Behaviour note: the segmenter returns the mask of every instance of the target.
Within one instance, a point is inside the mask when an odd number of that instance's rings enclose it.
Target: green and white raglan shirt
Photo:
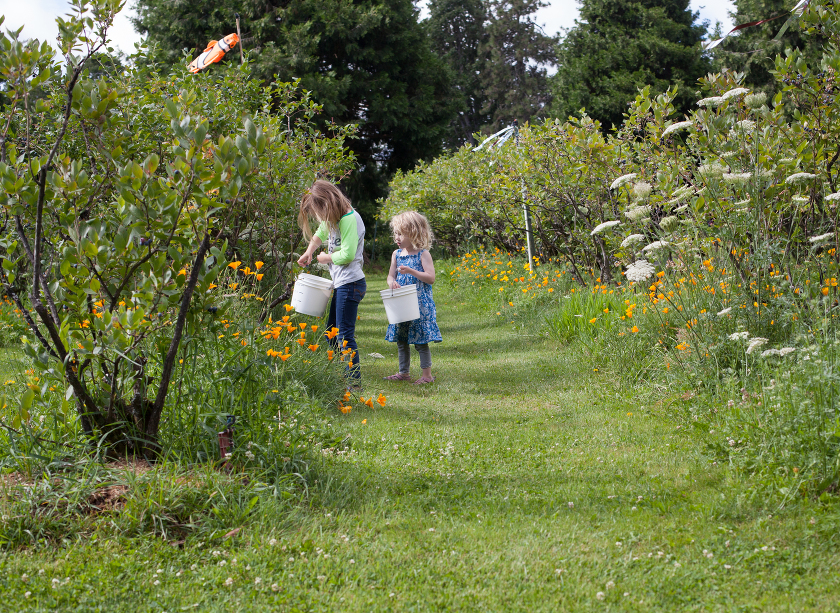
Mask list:
[[[338,232],[331,230],[326,222],[322,222],[315,234],[323,243],[328,243],[328,251],[332,256],[333,263],[328,266],[335,288],[365,278],[362,268],[365,227],[361,217],[355,210],[351,210],[341,218],[338,225]]]

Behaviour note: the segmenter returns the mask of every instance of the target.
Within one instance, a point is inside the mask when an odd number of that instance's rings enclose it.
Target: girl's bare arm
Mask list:
[[[396,264],[396,259],[397,249],[392,254],[392,258],[387,280],[388,287],[392,289],[396,289],[400,287],[399,283],[397,283],[395,278],[397,273],[396,272],[397,267]]]

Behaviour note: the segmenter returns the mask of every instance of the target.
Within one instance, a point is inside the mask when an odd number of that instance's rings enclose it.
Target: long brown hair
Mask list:
[[[310,227],[310,222],[313,218],[319,222],[326,222],[332,230],[336,229],[341,218],[348,210],[352,210],[351,202],[334,184],[325,180],[317,180],[303,196],[298,217],[298,223],[308,241],[312,235]]]

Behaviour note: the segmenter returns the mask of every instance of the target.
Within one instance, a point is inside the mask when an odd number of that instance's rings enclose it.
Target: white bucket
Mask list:
[[[411,284],[395,289],[388,289],[379,291],[384,304],[388,320],[390,324],[397,324],[403,322],[417,320],[420,316],[419,305],[416,284]]]
[[[329,303],[333,286],[330,280],[304,273],[300,273],[297,278],[291,300],[292,307],[300,313],[317,317],[322,317]]]

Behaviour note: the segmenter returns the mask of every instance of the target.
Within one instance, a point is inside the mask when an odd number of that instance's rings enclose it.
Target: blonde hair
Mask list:
[[[390,224],[393,234],[399,233],[410,240],[413,246],[419,249],[429,249],[433,243],[434,236],[428,220],[425,216],[415,211],[407,211],[391,217]]]
[[[306,238],[310,239],[312,235],[309,222],[313,218],[319,222],[325,222],[335,231],[341,218],[352,206],[350,200],[331,182],[323,180],[317,180],[302,198],[298,218],[298,223]]]

